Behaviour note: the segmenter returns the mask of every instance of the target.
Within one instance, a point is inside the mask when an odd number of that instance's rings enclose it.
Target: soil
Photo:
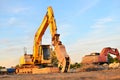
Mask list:
[[[80,72],[66,73],[57,73],[43,74],[14,74],[4,75],[0,75],[0,80],[120,80],[120,69],[114,69],[110,70],[106,70],[96,71],[84,72]]]

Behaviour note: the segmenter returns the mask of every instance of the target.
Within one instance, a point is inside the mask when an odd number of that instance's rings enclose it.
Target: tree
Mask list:
[[[111,63],[116,62],[116,63],[120,61],[115,57],[114,59],[111,55],[110,57],[110,54],[108,54],[108,62]]]
[[[73,69],[80,68],[81,64],[76,62],[76,63],[70,65],[70,68]]]
[[[51,58],[53,66],[58,66],[58,62],[57,57],[55,51],[51,50]]]
[[[120,62],[117,58],[114,58],[114,62],[118,63],[119,62]]]
[[[18,64],[14,67],[17,68],[21,66]]]
[[[2,69],[2,66],[0,66],[0,69]]]
[[[113,57],[109,54],[108,55],[108,61],[109,63],[113,63],[114,61]]]
[[[3,69],[7,67],[0,66],[0,69]]]

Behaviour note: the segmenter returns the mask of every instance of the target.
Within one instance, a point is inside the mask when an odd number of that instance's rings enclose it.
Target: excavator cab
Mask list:
[[[40,45],[39,50],[39,54],[38,55],[43,58],[39,58],[42,60],[38,60],[42,63],[45,64],[50,64],[51,63],[51,59],[50,56],[51,58],[50,54],[51,56],[50,45]]]
[[[49,60],[50,58],[50,45],[42,45],[40,46],[42,49],[43,59],[45,60]]]

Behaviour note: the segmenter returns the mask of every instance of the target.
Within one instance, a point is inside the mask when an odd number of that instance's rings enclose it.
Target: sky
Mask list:
[[[19,58],[24,55],[24,47],[28,48],[27,49],[27,53],[32,54],[33,50],[33,42],[35,33],[39,27],[43,19],[43,18],[47,11],[47,6],[52,6],[54,13],[58,30],[56,31],[60,34],[60,38],[62,42],[65,46],[67,52],[70,57],[72,62],[81,62],[83,56],[84,56],[91,53],[92,52],[99,52],[105,47],[109,47],[118,48],[119,51],[120,49],[120,15],[119,17],[120,11],[120,0],[0,0],[0,65],[8,67],[14,66],[18,64],[19,64]],[[43,44],[51,44],[51,37],[50,33],[49,28],[48,28],[43,37]]]

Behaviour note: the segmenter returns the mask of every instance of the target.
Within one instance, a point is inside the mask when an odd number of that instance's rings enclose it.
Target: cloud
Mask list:
[[[8,24],[13,25],[15,22],[16,24],[16,18],[14,17],[12,17],[8,20]]]
[[[100,0],[88,1],[88,0],[82,3],[84,4],[78,13],[80,15],[86,12],[92,8],[96,5],[97,5]]]
[[[91,28],[97,29],[96,28],[98,29],[106,27],[105,24],[109,23],[113,21],[113,18],[109,17],[104,17],[106,18],[97,19],[96,21]]]
[[[0,9],[1,13],[6,13],[4,14],[8,13],[7,14],[13,13],[11,14],[15,13],[14,14],[20,13],[20,14],[28,11],[30,9],[25,5],[23,3],[22,1],[22,4],[18,2],[20,1],[17,2],[15,1],[11,1],[3,0],[5,1],[0,0]]]
[[[22,7],[15,7],[10,10],[14,13],[16,13],[27,12],[29,9],[30,8]]]
[[[90,35],[103,35],[100,33],[106,33],[104,34],[109,33],[111,32],[108,32],[108,29],[111,29],[112,31],[112,26],[109,25],[113,23],[111,22],[114,22],[114,18],[110,17],[106,17],[99,19],[95,20],[95,21],[92,25],[91,27],[90,25],[91,31],[89,34]]]
[[[3,65],[9,67],[19,64],[19,61],[20,57],[24,55],[24,47],[28,48],[27,49],[27,53],[29,54],[32,54],[33,46],[33,38],[21,37],[23,38],[15,39],[11,39],[13,40],[7,39],[0,39],[1,46],[0,47],[0,55],[1,53],[0,60],[0,65]],[[9,59],[9,64],[8,62]]]
[[[42,44],[51,44],[51,37],[50,28],[48,27],[44,34],[42,38]]]
[[[106,18],[98,19],[98,23],[101,24],[113,21],[114,20],[110,17],[104,17]]]
[[[6,67],[9,68],[13,66],[15,66],[18,64],[15,64],[19,62],[20,61],[15,58],[13,58],[9,59],[9,62],[7,58],[4,59],[6,60],[0,60],[0,66]]]
[[[63,38],[70,35],[70,33],[71,35],[73,31],[71,30],[73,29],[72,25],[65,23],[66,24],[62,23],[64,24],[59,25],[58,29],[58,33],[62,36],[60,37]]]
[[[16,17],[14,15],[13,17],[1,18],[0,23],[0,28],[5,27],[3,28],[11,26],[13,27],[14,26],[18,26],[18,23],[20,23]]]

